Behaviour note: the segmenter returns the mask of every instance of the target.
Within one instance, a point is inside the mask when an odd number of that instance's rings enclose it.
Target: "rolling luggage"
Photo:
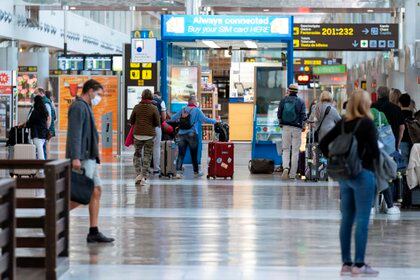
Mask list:
[[[230,142],[210,142],[208,148],[208,173],[207,178],[213,178],[215,179],[219,177],[222,178],[228,178],[233,179],[234,171],[234,144]]]
[[[252,174],[270,174],[274,173],[275,167],[275,165],[274,160],[268,159],[254,159],[249,161],[249,170],[251,173]]]
[[[37,159],[36,146],[30,143],[26,144],[25,142],[29,142],[26,137],[29,137],[30,133],[29,129],[18,128],[17,132],[15,135],[15,142],[20,144],[16,144],[9,149],[9,158],[17,160],[33,160]],[[13,176],[26,176],[33,177],[37,174],[37,170],[31,169],[24,170],[24,169],[15,170],[10,170],[10,174],[13,178]],[[18,132],[22,130],[22,133]]]
[[[167,177],[171,178],[175,176],[177,172],[176,171],[176,163],[178,155],[178,147],[175,141],[167,140],[169,141],[162,141],[161,144],[161,153],[160,164],[161,172],[160,177]]]
[[[15,126],[16,127],[12,127],[9,132],[9,137],[5,145],[11,147],[16,145],[17,144],[30,144],[30,130],[26,128]]]

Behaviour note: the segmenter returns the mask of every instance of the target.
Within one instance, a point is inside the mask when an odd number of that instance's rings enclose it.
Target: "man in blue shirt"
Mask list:
[[[188,101],[188,105],[171,117],[171,121],[180,121],[180,129],[178,133],[179,137],[178,148],[179,146],[179,152],[177,162],[177,174],[176,178],[181,179],[182,177],[182,168],[187,149],[188,147],[190,150],[191,156],[195,177],[199,177],[203,175],[199,169],[198,156],[198,143],[199,145],[198,137],[202,137],[199,134],[199,128],[203,122],[204,123],[214,124],[217,122],[215,119],[207,118],[201,110],[201,109],[197,107],[197,99],[195,95],[191,95]]]

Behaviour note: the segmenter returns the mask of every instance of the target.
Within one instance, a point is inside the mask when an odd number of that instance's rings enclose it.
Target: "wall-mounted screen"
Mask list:
[[[67,70],[80,71],[84,69],[84,57],[82,56],[62,56],[58,57],[58,69],[61,70],[65,71]]]
[[[112,57],[110,56],[86,56],[85,59],[85,65],[84,70],[95,71],[100,71],[104,70],[108,71],[112,70]]]
[[[122,72],[123,70],[123,57],[121,56],[113,56],[112,59],[112,69],[113,71],[117,71]]]

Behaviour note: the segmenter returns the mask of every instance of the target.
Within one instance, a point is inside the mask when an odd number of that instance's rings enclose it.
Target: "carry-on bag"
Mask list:
[[[208,173],[207,178],[215,178],[213,179],[220,178],[228,178],[233,179],[234,173],[234,144],[230,142],[210,142],[208,145]]]
[[[71,173],[71,201],[84,205],[88,205],[90,202],[91,198],[94,188],[94,181],[90,178],[85,175],[85,170],[81,168],[81,172],[73,170]]]
[[[252,174],[270,174],[274,173],[275,165],[274,160],[268,159],[254,159],[249,161],[249,170],[251,173]]]
[[[36,146],[28,142],[30,142],[27,137],[30,135],[30,130],[25,128],[17,128],[15,135],[15,142],[16,144],[9,148],[9,154],[10,152],[9,158],[16,160],[33,160],[37,159]],[[26,176],[33,177],[37,174],[37,170],[33,169],[10,169],[10,176]]]
[[[219,142],[229,142],[229,126],[227,123],[219,122],[214,125],[214,130],[216,135]]]
[[[30,144],[30,130],[27,128],[17,126],[13,127],[9,130],[9,137],[6,143],[6,146],[14,146],[17,144]]]
[[[178,147],[175,141],[169,140],[167,141],[162,141],[161,144],[161,151],[160,164],[161,172],[160,176],[163,177],[167,177],[171,178],[175,176],[177,174],[176,167],[176,163],[178,155]]]

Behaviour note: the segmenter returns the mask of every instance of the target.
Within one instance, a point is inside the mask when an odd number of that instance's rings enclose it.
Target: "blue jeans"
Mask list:
[[[47,145],[48,141],[45,141],[44,146],[43,144],[44,159],[47,160],[48,159],[47,156]]]
[[[410,143],[406,142],[401,142],[400,145],[401,155],[405,166],[408,166],[410,154]]]
[[[343,180],[339,181],[341,197],[341,209],[342,217],[340,229],[340,238],[342,258],[342,263],[352,263],[351,252],[351,236],[353,224],[356,223],[355,238],[356,251],[354,263],[364,263],[365,254],[368,236],[368,228],[370,213],[375,193],[375,177],[374,172],[364,169],[356,178],[349,180]]]
[[[183,135],[179,135],[178,146],[179,150],[179,154],[177,160],[177,171],[182,171],[183,162],[186,154],[187,148],[191,149],[190,150],[191,157],[194,171],[194,173],[198,173],[199,169],[198,158],[198,140],[196,132]]]

